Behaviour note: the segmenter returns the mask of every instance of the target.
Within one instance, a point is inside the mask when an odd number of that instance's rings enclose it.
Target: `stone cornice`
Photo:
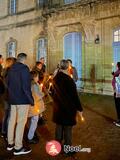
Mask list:
[[[25,25],[31,25],[37,23],[41,23],[39,22],[43,23],[44,22],[44,18],[41,16],[42,17],[38,17],[34,19],[27,20],[20,22],[7,25],[1,26],[0,27],[0,31],[8,30],[14,28],[27,26]]]
[[[7,18],[10,16],[14,16],[23,14],[31,12],[35,10],[37,8],[32,7],[34,8],[32,8],[26,10],[20,11],[15,14],[12,15],[8,14],[4,16],[0,17],[0,20]]]

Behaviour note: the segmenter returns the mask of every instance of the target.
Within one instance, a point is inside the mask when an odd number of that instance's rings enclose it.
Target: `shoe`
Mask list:
[[[1,137],[6,139],[7,138],[7,134],[3,133],[1,133]]]
[[[120,120],[119,119],[113,122],[116,126],[120,127]]]
[[[7,149],[9,151],[13,150],[14,146],[14,144],[10,145],[12,144],[8,144]]]
[[[28,143],[32,144],[36,144],[40,141],[39,140],[38,138],[32,138],[34,139],[29,140],[31,139],[28,139]]]
[[[35,131],[34,135],[34,139],[35,137],[38,141],[39,139],[39,137],[37,133]]]
[[[120,127],[120,122],[116,122],[115,125],[119,127]]]
[[[119,123],[120,123],[120,120],[119,119],[113,122],[114,124]]]
[[[21,149],[17,150],[15,149],[13,153],[15,155],[24,155],[29,153],[33,150],[29,148],[26,148],[22,147]]]

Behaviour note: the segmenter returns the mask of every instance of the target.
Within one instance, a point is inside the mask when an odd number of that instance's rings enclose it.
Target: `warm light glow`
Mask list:
[[[73,75],[71,73],[70,77],[73,78]]]
[[[38,108],[37,110],[38,114],[40,111]]]
[[[52,83],[50,81],[49,85],[52,86]]]
[[[82,123],[83,122],[85,121],[85,120],[83,116],[81,118]]]
[[[53,77],[50,75],[49,78],[50,79]]]
[[[43,83],[41,83],[40,86],[43,87]]]
[[[112,66],[114,66],[114,63],[112,63]]]

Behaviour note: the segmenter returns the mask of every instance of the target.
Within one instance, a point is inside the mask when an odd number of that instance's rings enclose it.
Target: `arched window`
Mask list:
[[[37,47],[36,56],[36,60],[39,61],[41,57],[44,57],[46,62],[47,54],[47,39],[45,38],[40,38],[37,40],[37,44],[35,45],[37,45],[36,49]]]
[[[78,73],[78,77],[79,79],[81,78],[82,70],[82,44],[81,40],[82,42],[82,37],[80,32],[73,32],[65,34],[64,39],[64,58],[67,59],[71,59],[72,61],[73,66],[75,66],[75,69],[76,67]]]
[[[7,57],[15,57],[16,55],[16,41],[14,40],[12,40],[8,42],[7,47]]]

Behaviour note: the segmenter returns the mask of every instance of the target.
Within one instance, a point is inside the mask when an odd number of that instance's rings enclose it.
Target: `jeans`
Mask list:
[[[5,106],[4,110],[4,114],[2,122],[2,134],[8,135],[7,134],[8,128],[8,124],[10,116],[10,106],[8,102],[6,101],[4,101],[4,106]]]
[[[17,150],[22,148],[23,146],[23,137],[25,125],[27,121],[28,113],[29,109],[29,105],[11,105],[10,117],[8,127],[8,144],[12,144],[11,145],[15,143],[15,149],[17,149]],[[15,134],[15,139],[14,136],[14,132]]]
[[[72,126],[64,126],[56,124],[55,135],[55,139],[61,143],[62,143],[62,140],[64,140],[64,145],[72,145]]]
[[[33,139],[35,131],[36,131],[37,126],[39,118],[39,115],[31,117],[29,130],[28,134],[28,138],[29,140]]]
[[[116,98],[116,93],[114,93],[115,106],[116,107],[117,117],[119,121],[120,119],[120,98]]]

